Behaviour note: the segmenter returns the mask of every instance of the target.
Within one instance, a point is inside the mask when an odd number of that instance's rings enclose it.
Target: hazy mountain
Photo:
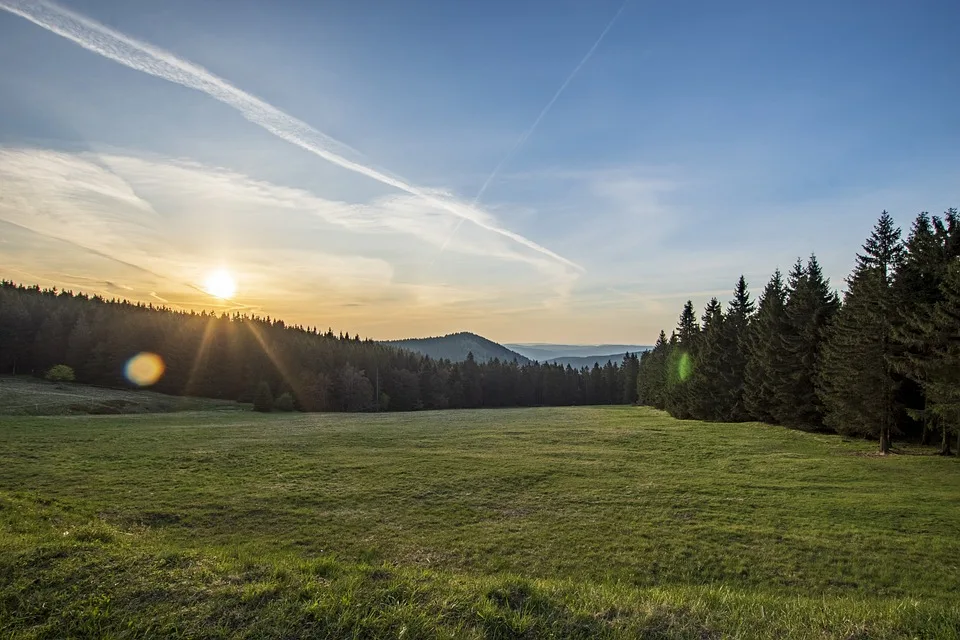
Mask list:
[[[541,343],[515,343],[503,345],[506,347],[530,359],[545,362],[556,360],[562,358],[602,358],[601,366],[608,359],[620,360],[625,352],[636,353],[648,350],[652,347],[645,345],[605,344],[595,345],[580,345]]]
[[[384,343],[428,356],[435,359],[446,359],[457,362],[466,360],[467,354],[472,352],[477,362],[484,362],[498,358],[502,361],[511,361],[515,360],[520,364],[525,364],[531,362],[528,358],[499,344],[478,335],[468,332],[461,332],[439,337],[434,337],[386,341]]]
[[[585,356],[576,356],[555,358],[546,362],[554,364],[569,365],[575,369],[579,369],[585,366],[592,369],[595,363],[602,367],[609,361],[611,361],[616,364],[621,364],[625,352],[615,354],[609,354]],[[630,353],[638,353],[648,349],[648,346],[641,349],[635,349],[628,352]]]

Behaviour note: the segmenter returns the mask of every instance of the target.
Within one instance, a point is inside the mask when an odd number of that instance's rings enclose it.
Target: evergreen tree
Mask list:
[[[784,356],[777,378],[775,393],[776,401],[777,421],[786,425],[807,428],[819,428],[823,421],[823,407],[816,390],[821,349],[827,326],[840,307],[838,295],[830,289],[829,280],[825,278],[815,256],[811,256],[804,269],[799,259],[791,271],[788,281],[787,301],[785,305],[786,325],[782,337]]]
[[[896,303],[893,280],[902,259],[903,249],[900,229],[896,227],[891,216],[884,211],[858,257],[855,269],[849,280],[843,306],[830,326],[829,338],[824,348],[819,381],[819,395],[824,404],[826,424],[841,433],[854,433],[878,437],[882,454],[889,451],[891,433],[897,432],[895,399],[898,383],[889,363],[894,354],[893,325]]]
[[[960,258],[952,258],[949,262],[940,289],[942,298],[934,304],[922,307],[898,330],[897,337],[904,344],[913,347],[907,356],[909,366],[905,368],[909,375],[921,385],[926,398],[927,409],[932,421],[938,425],[941,433],[941,453],[947,456],[950,452],[949,434],[957,433],[957,452],[960,456]]]
[[[463,402],[463,407],[472,408],[481,406],[482,400],[482,386],[480,369],[475,360],[472,352],[469,352],[462,368]]]
[[[672,335],[665,363],[665,377],[664,408],[674,416],[683,419],[695,417],[698,399],[692,384],[692,376],[696,363],[701,331],[697,320],[692,301],[688,300],[685,304],[679,318],[676,332]]]
[[[622,380],[622,404],[635,404],[637,401],[637,396],[639,369],[639,359],[636,354],[626,353],[621,364],[620,369]]]
[[[693,408],[692,417],[703,420],[720,420],[731,412],[731,397],[725,385],[723,359],[726,355],[726,337],[724,327],[725,319],[721,304],[716,298],[712,298],[705,308],[702,318],[702,327],[699,337],[699,342],[691,376],[687,387],[692,398]]]
[[[960,252],[960,234],[956,211],[951,209],[942,216],[930,218],[925,212],[918,215],[905,246],[906,254],[894,282],[899,308],[894,329],[894,337],[899,350],[893,358],[895,368],[906,376],[905,391],[901,396],[909,415],[921,421],[923,439],[931,431],[939,431],[941,454],[950,454],[950,421],[943,419],[936,409],[937,398],[931,398],[930,390],[934,388],[942,374],[936,363],[940,361],[934,351],[949,332],[949,323],[939,328],[933,320],[937,304],[946,298],[944,284],[951,264]]]
[[[657,341],[652,349],[642,354],[640,359],[637,384],[637,402],[642,405],[651,406],[662,410],[665,405],[666,373],[669,345],[665,332],[661,330]]]
[[[781,272],[777,269],[766,286],[760,299],[757,313],[750,327],[747,350],[747,361],[744,384],[744,406],[749,415],[756,420],[767,422],[775,422],[777,413],[776,408],[775,378],[784,367],[785,356],[781,337],[785,329],[785,305],[787,292],[783,282]]]
[[[721,346],[723,353],[720,359],[720,374],[723,387],[722,391],[727,397],[724,403],[724,412],[720,419],[731,421],[744,421],[749,419],[749,414],[744,401],[744,395],[749,339],[749,329],[755,306],[750,297],[745,278],[741,275],[734,291],[734,297],[730,302],[724,318]]]

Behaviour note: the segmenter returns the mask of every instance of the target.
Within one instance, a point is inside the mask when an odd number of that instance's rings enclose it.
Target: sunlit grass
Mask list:
[[[250,413],[0,419],[0,621],[0,632],[51,635],[144,634],[284,636],[311,633],[326,637],[404,637],[597,637],[960,637],[960,463],[913,449],[885,459],[871,455],[873,444],[752,424],[680,422],[644,408],[578,408],[434,412],[396,415],[255,415]]]

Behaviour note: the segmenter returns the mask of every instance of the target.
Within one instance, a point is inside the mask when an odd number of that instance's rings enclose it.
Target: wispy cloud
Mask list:
[[[282,139],[343,168],[363,175],[417,197],[439,209],[473,223],[481,228],[504,237],[567,266],[580,270],[578,265],[533,241],[500,226],[490,214],[445,192],[420,186],[346,156],[351,150],[346,146],[298,119],[238,88],[203,68],[162,49],[129,37],[91,19],[45,0],[0,0],[0,8],[19,16],[45,29],[70,40],[84,48],[135,70],[202,92],[240,112],[246,119]]]
[[[629,0],[623,0],[618,10],[610,20],[586,53],[568,75],[528,128],[520,136],[508,152],[497,165],[482,185],[474,201],[479,201],[489,186],[500,172],[525,143],[529,137],[533,134],[541,122],[585,64],[589,61],[628,5]]]
[[[607,24],[593,44],[564,80],[551,98],[542,109],[529,127],[523,132],[485,180],[472,202],[474,206],[478,204],[487,190],[502,170],[535,131],[541,122],[557,101],[581,69],[591,58],[608,33],[620,17],[630,0],[623,0],[618,10]],[[462,218],[454,228],[449,237],[441,247],[441,253],[444,251],[458,231],[463,222]]]
[[[337,309],[336,316],[353,318],[341,305],[360,304],[356,323],[369,319],[371,309],[418,307],[430,311],[462,305],[478,307],[553,304],[569,293],[577,275],[558,262],[522,249],[499,235],[480,230],[452,245],[459,259],[431,270],[416,261],[430,247],[438,247],[456,219],[408,194],[381,197],[363,204],[324,199],[307,191],[266,182],[231,170],[155,156],[0,147],[0,223],[27,233],[0,247],[0,261],[5,269],[22,268],[44,277],[27,280],[60,286],[79,286],[71,273],[131,287],[129,297],[147,301],[165,300],[176,306],[209,306],[212,300],[200,289],[204,276],[222,263],[230,268],[241,283],[244,304],[278,313],[282,304],[292,318],[303,318],[304,308]],[[119,289],[97,285],[93,290],[114,296]]]

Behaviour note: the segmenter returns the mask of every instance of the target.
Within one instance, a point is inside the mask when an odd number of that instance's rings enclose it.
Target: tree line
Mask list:
[[[960,219],[955,208],[939,216],[918,214],[906,239],[885,210],[856,258],[842,301],[823,274],[815,255],[795,263],[785,278],[777,269],[754,303],[742,275],[726,308],[714,297],[698,319],[692,303],[687,301],[669,338],[662,330],[654,348],[641,356],[638,380],[638,402],[668,411],[674,417],[719,421],[758,421],[878,439],[880,451],[887,454],[895,437],[922,441],[936,436],[942,454],[950,454],[953,434],[960,455]]]
[[[271,406],[263,397],[265,387],[271,398],[292,397],[296,409],[307,411],[405,411],[422,409],[613,404],[635,403],[640,359],[634,354],[625,354],[622,361],[578,370],[567,366],[534,363],[525,365],[497,360],[478,362],[470,354],[464,362],[437,360],[346,333],[322,332],[315,327],[291,326],[269,317],[188,312],[1,281],[0,286],[0,373],[44,375],[57,364],[71,367],[77,382],[119,388],[134,386],[124,373],[126,364],[138,353],[159,354],[166,368],[151,389],[165,393],[252,402],[260,392],[260,406]]]

